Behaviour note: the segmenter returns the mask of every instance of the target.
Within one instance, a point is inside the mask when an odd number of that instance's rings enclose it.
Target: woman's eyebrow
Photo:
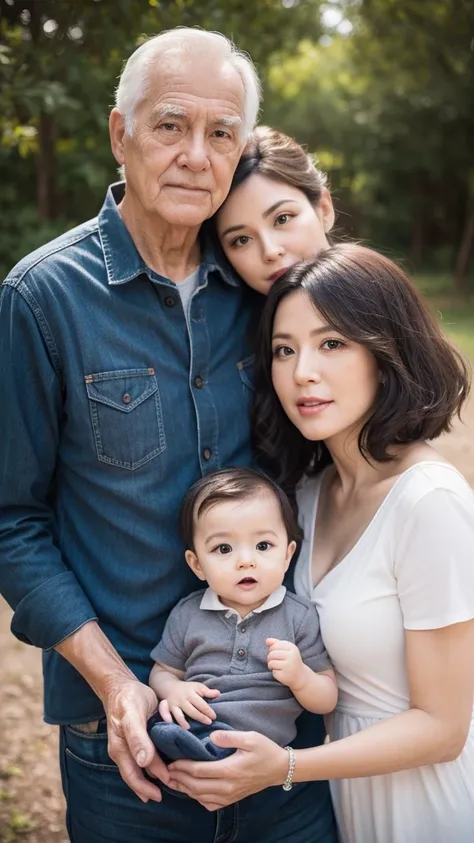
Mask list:
[[[266,218],[279,207],[284,204],[289,203],[297,203],[297,200],[293,199],[283,199],[278,201],[271,206],[262,214],[262,218]],[[237,224],[226,229],[222,232],[221,236],[223,237],[230,233],[234,232],[241,229],[245,228],[245,224]]]
[[[245,227],[244,224],[239,224],[230,227],[223,231],[221,235],[223,237],[228,234],[235,231],[239,230]]]
[[[320,327],[311,331],[309,336],[315,336],[329,332],[335,330],[329,325],[324,325]],[[291,340],[293,335],[286,333],[279,333],[272,336],[272,341],[277,339],[282,340]]]
[[[262,215],[263,218],[266,218],[268,216],[279,207],[284,204],[289,203],[295,203],[298,201],[294,199],[283,199],[278,201],[268,208]]]

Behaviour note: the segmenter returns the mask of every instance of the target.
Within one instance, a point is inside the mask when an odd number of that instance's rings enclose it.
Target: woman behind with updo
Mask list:
[[[325,174],[316,167],[312,159],[295,140],[274,129],[260,125],[250,136],[235,173],[228,198],[217,214],[214,222],[220,243],[227,258],[237,272],[248,285],[266,296],[275,280],[296,263],[311,257],[329,246],[328,235],[334,223],[334,210]]]

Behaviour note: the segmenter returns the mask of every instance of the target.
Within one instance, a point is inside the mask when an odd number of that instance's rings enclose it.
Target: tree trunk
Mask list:
[[[44,111],[40,113],[38,124],[38,152],[36,156],[36,182],[37,208],[40,221],[47,221],[55,219],[56,213],[56,203],[55,198],[57,170],[55,143],[55,134],[54,119],[52,115]],[[41,4],[31,1],[27,7],[30,14],[29,27],[33,44],[37,50],[42,32],[42,13]]]
[[[419,267],[422,265],[424,253],[424,229],[422,213],[418,210],[413,221],[411,236],[410,253],[409,251],[410,262]]]
[[[456,292],[463,294],[469,293],[469,282],[468,269],[470,256],[474,242],[474,204],[467,215],[460,245],[457,257],[454,278],[454,284]]]
[[[56,160],[54,130],[54,121],[52,115],[42,112],[39,119],[38,130],[38,138],[39,146],[36,161],[37,189],[37,207],[40,220],[47,221],[55,219],[56,213],[55,191],[56,177]]]

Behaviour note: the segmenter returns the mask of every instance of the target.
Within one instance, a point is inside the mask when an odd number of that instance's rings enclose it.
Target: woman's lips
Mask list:
[[[268,281],[273,283],[290,269],[292,265],[289,265],[285,267],[278,270],[268,277],[267,280]]]
[[[302,401],[297,402],[297,409],[301,416],[305,417],[317,415],[324,411],[334,401],[314,399],[309,399]]]

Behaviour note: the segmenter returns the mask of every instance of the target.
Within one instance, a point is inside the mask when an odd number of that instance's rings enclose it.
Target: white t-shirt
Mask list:
[[[442,462],[427,461],[411,466],[397,480],[361,537],[344,559],[313,588],[311,573],[313,541],[322,474],[304,481],[296,494],[304,540],[295,571],[295,593],[312,599],[318,611],[322,638],[337,675],[339,694],[338,706],[328,722],[331,740],[341,739],[410,707],[404,631],[436,629],[474,618],[474,493],[456,469]],[[380,776],[330,782],[333,801],[343,843],[463,843],[474,838],[474,719],[466,745],[457,760]]]

